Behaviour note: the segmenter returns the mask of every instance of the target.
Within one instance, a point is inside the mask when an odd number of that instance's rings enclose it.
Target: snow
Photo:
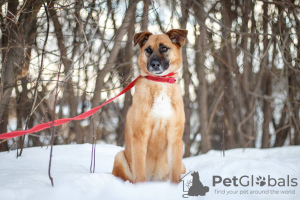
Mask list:
[[[81,145],[68,145],[54,146],[52,168],[52,176],[54,180],[54,187],[52,187],[48,178],[48,165],[50,148],[30,148],[24,149],[22,157],[16,158],[16,151],[0,153],[0,200],[55,200],[66,199],[75,200],[124,199],[136,200],[145,199],[183,199],[182,195],[188,193],[183,191],[183,184],[182,182],[177,185],[166,182],[151,182],[136,184],[122,181],[111,174],[115,154],[124,148],[111,145],[102,144],[98,144],[96,148],[96,170],[94,174],[89,173],[91,154],[91,144],[85,144]],[[283,199],[296,200],[300,199],[300,146],[290,146],[281,148],[267,149],[239,149],[229,150],[225,152],[225,157],[221,157],[221,152],[212,150],[203,155],[187,158],[183,160],[188,171],[198,171],[203,185],[209,187],[209,192],[204,196],[196,196],[198,197],[186,196],[190,199],[244,199],[248,200],[263,199],[281,200]],[[219,176],[223,178],[221,179],[245,176],[251,177],[252,174],[255,178],[255,182],[257,176],[268,177],[268,176],[277,180],[280,178],[286,180],[288,176],[296,182],[298,186],[292,186],[290,181],[288,187],[286,182],[284,186],[261,186],[257,185],[244,187],[239,184],[237,187],[232,184],[226,187],[221,183],[213,186],[213,176]],[[269,194],[250,194],[251,190],[253,192],[264,192]],[[183,179],[190,179],[191,181],[192,176],[188,175]],[[275,182],[271,180],[271,185]],[[281,194],[285,192],[290,194]]]

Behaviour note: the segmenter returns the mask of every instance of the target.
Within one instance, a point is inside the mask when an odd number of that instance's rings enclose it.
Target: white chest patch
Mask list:
[[[171,104],[171,100],[167,94],[166,92],[166,88],[164,85],[161,92],[154,100],[154,101],[151,113],[154,118],[165,118],[170,117],[173,113],[173,109]]]

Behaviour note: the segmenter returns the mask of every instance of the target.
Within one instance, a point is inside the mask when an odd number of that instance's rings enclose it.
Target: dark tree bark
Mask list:
[[[276,129],[275,133],[276,132],[277,132],[275,142],[274,147],[278,147],[282,146],[287,138],[288,134],[288,133],[290,129],[289,127],[282,129],[285,125],[287,125],[286,121],[287,115],[287,106],[285,105],[281,112],[281,116],[279,124],[275,127]]]
[[[247,147],[255,147],[254,115],[253,111],[255,104],[251,100],[252,96],[248,93],[252,89],[251,78],[253,76],[252,67],[252,63],[248,61],[252,59],[250,55],[253,55],[254,48],[249,45],[249,41],[251,42],[248,35],[243,35],[242,37],[241,46],[244,51],[243,62],[243,71],[240,82],[241,82],[241,94],[240,95],[242,106],[246,111],[244,115],[240,110],[241,115],[243,119],[247,118],[247,120],[242,126],[243,133],[240,133],[239,138],[240,146],[244,148]],[[250,18],[249,16],[251,12],[254,16],[254,3],[250,1],[246,0],[240,5],[243,11],[242,25],[241,30],[243,32],[249,32],[248,24]],[[254,23],[253,19],[251,22]],[[253,36],[251,39],[254,40]],[[247,47],[250,46],[250,49]],[[248,51],[250,54],[249,56]]]
[[[210,134],[208,131],[208,115],[207,92],[207,84],[205,74],[205,61],[206,57],[205,55],[207,44],[207,30],[204,24],[205,24],[206,16],[207,14],[203,8],[198,5],[194,5],[194,11],[195,15],[199,21],[200,29],[200,36],[196,36],[195,47],[196,52],[195,57],[196,70],[199,82],[199,87],[197,92],[198,100],[198,110],[200,121],[201,145],[200,143],[201,152],[204,153],[208,152],[211,148]]]
[[[263,123],[263,127],[262,144],[262,148],[269,148],[270,142],[270,130],[269,130],[271,119],[272,121],[272,111],[271,102],[268,100],[264,99],[263,102],[263,114],[264,118]],[[272,93],[272,83],[271,74],[270,76],[269,72],[266,72],[264,76],[264,94],[268,96],[270,96]]]
[[[236,63],[235,65],[234,54],[231,44],[231,38],[230,33],[227,29],[223,27],[222,30],[222,34],[223,42],[226,43],[221,52],[222,65],[221,66],[221,76],[224,81],[224,97],[223,108],[225,125],[226,129],[225,142],[225,149],[231,149],[235,147],[235,134],[234,121],[233,116],[234,112],[232,102],[233,104],[233,92],[231,76],[231,70],[235,69]],[[231,3],[225,0],[221,1],[223,7],[222,12],[222,16],[223,16],[222,20],[223,24],[227,27],[231,27],[231,24],[234,18],[234,14],[231,10]]]
[[[10,111],[11,97],[12,91],[15,86],[17,80],[19,80],[27,76],[30,57],[30,54],[27,53],[31,51],[30,45],[31,47],[34,42],[36,36],[37,26],[37,14],[42,6],[43,1],[39,0],[31,0],[25,1],[23,5],[19,8],[22,10],[18,10],[19,2],[18,0],[13,0],[8,2],[8,11],[7,16],[12,20],[6,19],[6,28],[2,23],[1,28],[3,29],[2,44],[1,46],[6,48],[2,50],[2,76],[0,88],[0,125],[1,123],[0,133],[7,132],[7,125]],[[14,24],[13,20],[18,21]],[[2,145],[7,146],[5,143]],[[19,16],[16,14],[19,13]]]
[[[143,0],[144,5],[142,18],[141,25],[141,30],[143,31],[148,29],[149,17],[148,19],[149,12],[151,1],[149,0]]]
[[[264,115],[263,127],[262,144],[262,148],[268,148],[270,144],[270,131],[269,129],[270,123],[272,119],[272,111],[271,102],[264,98],[263,103],[263,117]],[[268,55],[265,55],[265,56],[262,61],[261,67],[264,68],[264,78],[262,86],[263,86],[263,94],[267,96],[271,96],[272,92],[272,78],[269,71],[267,70],[268,66]],[[268,3],[264,2],[263,9],[263,15],[264,13],[263,22],[263,32],[266,33],[268,32]],[[264,44],[263,50],[263,54],[268,51],[268,43],[269,41],[266,35],[264,38],[263,44]]]
[[[300,100],[299,96],[300,94],[300,90],[299,71],[297,74],[296,70],[299,70],[300,70],[300,59],[299,61],[300,55],[300,42],[297,43],[297,58],[295,62],[294,70],[291,70],[291,75],[289,84],[290,86],[290,90],[289,94],[293,94],[294,95],[289,98],[292,103],[294,120],[292,122],[294,129],[294,137],[292,143],[292,144],[296,145],[300,145],[300,114],[299,116],[300,108]],[[293,10],[293,14],[295,19],[296,27],[299,27],[300,27],[300,19],[298,15],[297,16],[297,11]],[[298,41],[299,41],[300,35],[300,28],[296,28],[296,32],[298,36]]]
[[[191,135],[190,124],[191,110],[190,106],[191,104],[189,88],[190,86],[190,81],[191,77],[189,69],[189,64],[187,58],[187,39],[185,44],[182,48],[183,71],[184,89],[184,95],[183,99],[184,103],[185,119],[185,124],[184,129],[183,140],[185,145],[184,148],[184,157],[189,157],[191,154],[190,150],[191,144],[190,133]],[[186,29],[187,19],[188,21],[189,13],[190,1],[182,1],[181,4],[181,10],[182,16],[180,19],[180,24],[182,29]]]

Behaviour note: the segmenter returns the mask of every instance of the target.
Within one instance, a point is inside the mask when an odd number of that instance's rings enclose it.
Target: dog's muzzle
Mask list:
[[[166,70],[168,69],[169,65],[169,63],[163,60],[159,61],[161,60],[156,59],[152,59],[151,61],[147,63],[147,69],[150,73],[157,74],[161,74]]]

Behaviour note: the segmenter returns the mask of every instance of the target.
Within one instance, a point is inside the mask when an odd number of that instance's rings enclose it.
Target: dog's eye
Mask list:
[[[152,49],[149,47],[144,50],[149,54],[152,54]]]
[[[165,52],[169,49],[166,47],[162,47],[161,50],[163,52]]]

